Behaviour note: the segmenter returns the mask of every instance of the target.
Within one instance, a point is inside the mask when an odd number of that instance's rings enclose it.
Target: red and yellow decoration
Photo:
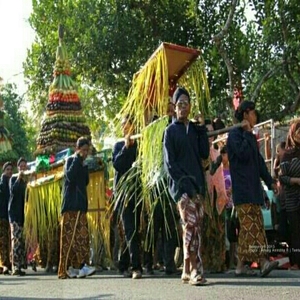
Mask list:
[[[83,136],[91,138],[91,134],[89,128],[85,124],[85,117],[83,116],[82,109],[75,82],[71,79],[71,69],[66,50],[62,42],[62,38],[60,38],[60,42],[56,54],[56,60],[53,73],[54,77],[53,81],[49,89],[49,99],[46,108],[46,116],[42,123],[42,128],[37,141],[37,146],[36,155],[56,153],[57,152],[67,148],[74,148],[76,142],[79,137]]]

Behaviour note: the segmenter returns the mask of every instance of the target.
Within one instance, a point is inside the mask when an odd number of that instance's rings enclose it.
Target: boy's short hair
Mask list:
[[[22,162],[28,163],[27,162],[27,160],[23,157],[19,158],[19,159],[17,163],[18,168]]]

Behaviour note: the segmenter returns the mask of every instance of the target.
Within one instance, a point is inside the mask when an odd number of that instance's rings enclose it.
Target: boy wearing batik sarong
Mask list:
[[[264,203],[263,191],[260,177],[264,180],[269,189],[276,190],[276,186],[273,182],[272,178],[268,171],[264,160],[260,153],[255,135],[252,132],[257,120],[257,114],[254,103],[250,101],[243,101],[238,108],[236,112],[236,119],[241,122],[241,127],[232,129],[229,133],[227,144],[230,171],[232,182],[232,194],[240,225],[238,241],[238,261],[235,273],[238,276],[254,276],[257,274],[245,265],[245,262],[251,262],[255,261],[260,263],[261,272],[261,276],[266,276],[279,265],[277,261],[269,262],[267,259],[267,244],[261,207]]]
[[[17,163],[18,168],[19,172],[17,176],[11,177],[9,185],[10,189],[10,197],[8,207],[8,213],[11,232],[12,264],[13,270],[12,275],[22,276],[26,273],[20,269],[23,268],[27,265],[26,261],[26,257],[25,244],[23,236],[24,214],[25,198],[25,194],[27,183],[24,178],[24,173],[27,169],[27,162],[24,158],[20,158]]]
[[[87,188],[89,181],[88,165],[84,165],[84,161],[87,157],[89,151],[90,143],[87,138],[82,137],[77,140],[75,154],[69,157],[66,162],[64,168],[64,178],[61,227],[60,240],[60,257],[58,273],[58,279],[75,278],[77,277],[82,278],[95,274],[95,268],[87,266],[89,259],[90,250],[89,241],[89,235],[87,218],[86,214],[88,209]]]
[[[10,258],[10,230],[8,216],[8,206],[10,194],[9,189],[9,181],[12,175],[12,169],[13,167],[11,162],[6,162],[3,166],[3,173],[1,177],[0,184],[0,268],[2,268],[2,273],[5,275],[9,274]]]
[[[196,125],[189,121],[188,117],[190,112],[191,106],[189,93],[183,88],[177,88],[173,96],[177,118],[165,131],[163,146],[165,168],[170,178],[170,193],[172,197],[177,204],[179,211],[183,229],[184,267],[182,277],[182,282],[188,282],[193,285],[198,285],[202,284],[206,281],[203,276],[203,268],[200,254],[201,238],[201,223],[203,216],[203,197],[205,193],[205,186],[204,175],[202,165],[202,160],[208,158],[209,154],[209,144],[205,126]]]

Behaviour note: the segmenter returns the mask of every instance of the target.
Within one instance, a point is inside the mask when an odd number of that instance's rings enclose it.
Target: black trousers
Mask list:
[[[297,264],[300,268],[300,208],[299,210],[292,212],[287,212],[287,218],[289,223],[290,237],[290,243],[289,247],[290,251],[290,255],[291,263],[293,264]]]
[[[137,205],[136,199],[131,199],[127,205],[126,205],[121,213],[121,218],[125,235],[126,242],[122,244],[122,250],[118,266],[120,272],[123,272],[129,268],[131,263],[132,270],[138,270],[142,271],[141,262],[140,239],[139,232],[140,226],[141,208],[141,204]]]
[[[290,243],[290,234],[289,223],[287,217],[287,213],[285,209],[281,209],[279,217],[279,235],[280,241],[287,242],[289,245]]]
[[[159,233],[161,230],[162,242],[162,248],[163,252],[162,255],[164,262],[165,267],[167,272],[174,272],[176,268],[174,260],[175,250],[178,243],[178,238],[176,230],[177,228],[176,224],[178,216],[175,208],[175,204],[170,199],[166,197],[162,197],[158,202],[155,207],[153,212],[153,216],[148,217],[148,221],[150,224],[150,229],[146,235],[147,243],[147,247],[145,251],[145,265],[148,270],[152,270],[153,264],[153,254],[156,248]]]

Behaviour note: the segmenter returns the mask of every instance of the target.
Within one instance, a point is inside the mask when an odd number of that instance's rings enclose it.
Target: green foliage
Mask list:
[[[119,0],[102,1],[94,0],[75,0],[71,1],[33,0],[33,11],[29,22],[36,32],[37,38],[29,51],[24,67],[29,86],[29,98],[40,117],[46,106],[48,90],[52,77],[52,68],[55,58],[55,50],[58,42],[57,27],[60,22],[65,26],[65,41],[70,55],[74,78],[81,84],[80,92],[84,109],[94,137],[98,136],[108,124],[108,120],[115,116],[119,111],[131,85],[132,76],[145,62],[162,41],[199,48],[206,63],[211,96],[210,115],[219,115],[231,121],[232,109],[232,100],[229,90],[230,84],[225,63],[222,58],[212,39],[225,25],[231,6],[231,0],[159,0],[155,1]],[[222,44],[233,67],[233,85],[242,85],[245,98],[255,100],[262,109],[264,118],[272,117],[279,120],[289,113],[294,113],[298,110],[299,80],[299,24],[300,7],[297,0],[285,1],[266,1],[252,0],[243,2],[236,8],[232,23]],[[248,22],[245,16],[245,2],[253,8],[254,20]]]
[[[23,127],[25,131],[26,135],[26,138],[28,142],[27,150],[28,150],[30,160],[34,160],[34,158],[33,154],[36,150],[37,146],[37,142],[36,140],[41,127],[41,123],[40,118],[36,115],[30,115],[26,112],[22,114],[24,120]]]
[[[31,158],[30,153],[28,147],[28,141],[24,125],[25,121],[22,114],[20,109],[23,103],[23,99],[17,94],[16,90],[16,86],[11,84],[7,84],[2,88],[1,95],[4,105],[4,124],[6,128],[9,132],[11,136],[12,140],[12,152],[4,153],[1,157],[1,161],[2,159],[7,160],[10,156],[10,160],[16,161],[21,156],[29,159]]]
[[[264,80],[260,92],[252,99],[258,102],[266,118],[272,117],[278,120],[282,120],[287,115],[292,115],[297,112],[300,104],[300,92],[299,88],[300,84],[299,67],[299,36],[300,30],[299,21],[300,9],[298,0],[286,1],[261,1],[253,0],[252,2],[255,13],[256,37],[253,47],[256,51],[251,63],[252,67],[252,78],[248,78],[247,91],[249,95],[253,94],[259,82],[269,73],[269,76]]]

